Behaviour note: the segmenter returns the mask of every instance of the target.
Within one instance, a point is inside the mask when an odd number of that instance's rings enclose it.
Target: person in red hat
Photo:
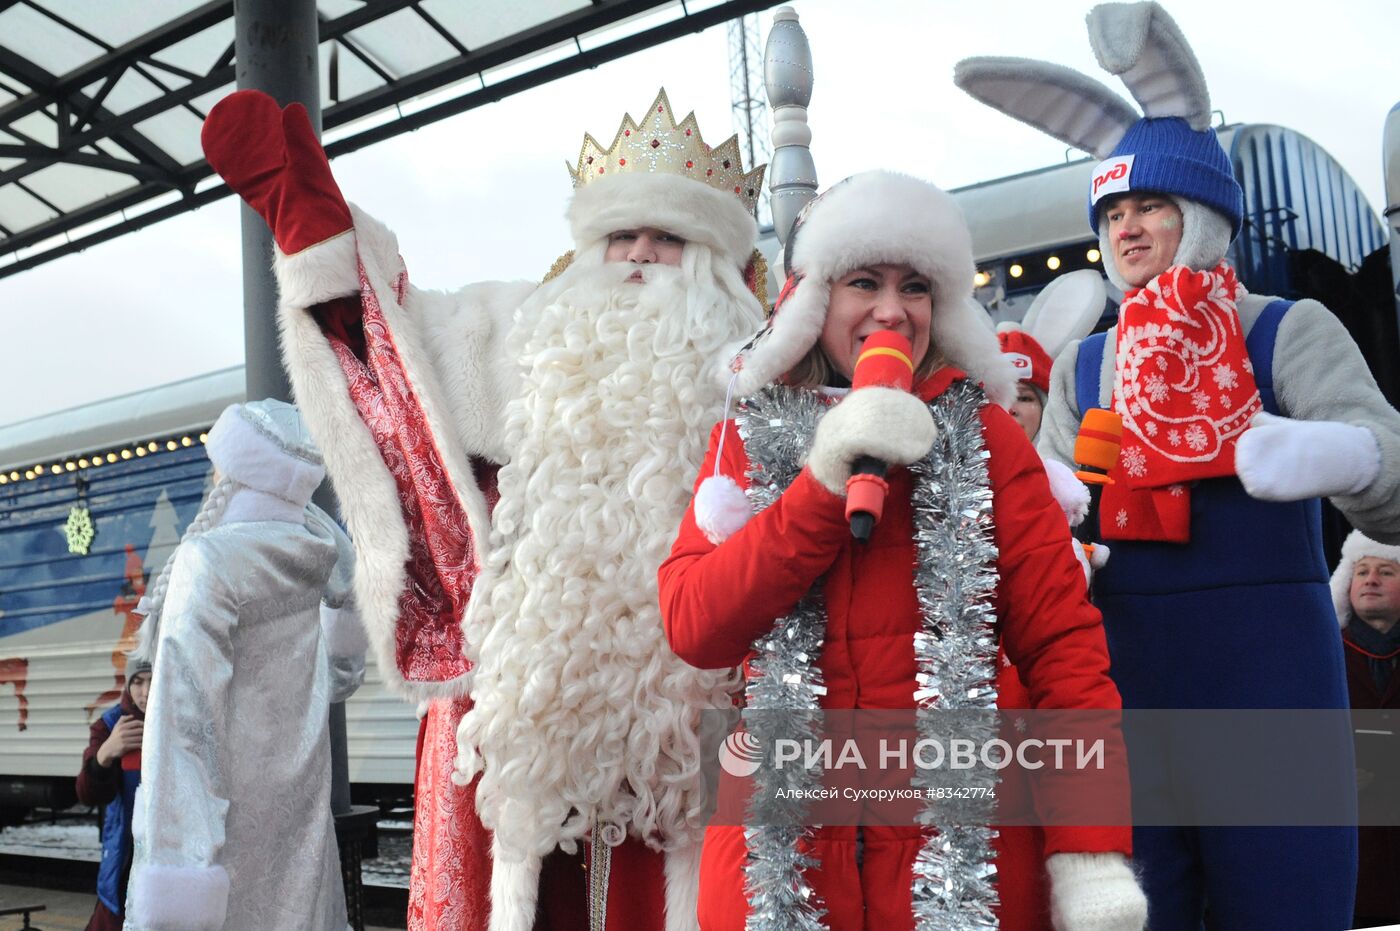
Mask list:
[[[1038,341],[1018,325],[1003,325],[998,328],[998,338],[1002,352],[1010,357],[1019,375],[1016,397],[1009,410],[1010,414],[1025,431],[1028,438],[1034,443],[1038,433],[1049,389],[1049,381],[1052,359]]]

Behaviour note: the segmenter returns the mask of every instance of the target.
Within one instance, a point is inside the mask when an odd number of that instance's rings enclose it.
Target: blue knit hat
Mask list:
[[[1088,207],[1090,227],[1099,233],[1098,203],[1103,197],[1117,193],[1148,191],[1180,196],[1210,207],[1230,219],[1233,237],[1238,235],[1242,224],[1243,206],[1242,188],[1234,177],[1230,160],[1211,128],[1193,131],[1184,119],[1178,117],[1142,118],[1128,129],[1109,157],[1094,169]]]

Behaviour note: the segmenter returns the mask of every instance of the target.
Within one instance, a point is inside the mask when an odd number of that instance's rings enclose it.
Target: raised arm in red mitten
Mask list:
[[[203,126],[201,141],[209,165],[266,221],[282,254],[293,255],[353,228],[349,207],[335,181],[327,158],[313,130],[305,107],[297,102],[280,109],[274,99],[261,91],[241,90],[223,99],[211,110]]]

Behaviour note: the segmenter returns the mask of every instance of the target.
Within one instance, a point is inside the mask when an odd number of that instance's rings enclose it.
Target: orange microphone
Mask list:
[[[1096,514],[1103,486],[1113,483],[1108,474],[1118,462],[1122,441],[1122,420],[1120,415],[1108,410],[1093,408],[1085,412],[1075,443],[1074,456],[1078,469],[1075,475],[1088,486],[1090,493],[1090,514]],[[1075,536],[1083,543],[1090,543],[1090,522],[1087,516],[1075,529]]]
[[[870,335],[865,341],[855,363],[852,381],[852,390],[872,386],[888,387],[908,391],[912,389],[914,365],[910,341],[896,331],[882,330]],[[881,516],[888,487],[885,477],[887,464],[875,458],[862,456],[856,459],[846,486],[847,498],[846,516],[850,522],[853,538],[866,543]]]

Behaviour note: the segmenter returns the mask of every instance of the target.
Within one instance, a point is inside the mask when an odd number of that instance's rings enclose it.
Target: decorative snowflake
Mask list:
[[[1252,375],[1254,374],[1254,368],[1251,361],[1247,357],[1242,364],[1244,371]]]
[[[1139,402],[1133,401],[1129,406],[1130,414],[1135,417],[1141,415],[1141,406]]]
[[[69,552],[78,555],[88,555],[95,536],[95,529],[89,510],[82,506],[74,506],[70,511],[64,530],[68,545]]]
[[[1207,392],[1203,390],[1199,390],[1192,394],[1192,403],[1198,412],[1204,413],[1209,407],[1211,403],[1211,399]]]
[[[1168,360],[1163,356],[1157,356],[1156,363],[1159,370],[1164,372],[1168,367]]]
[[[1159,427],[1156,421],[1146,421],[1143,425],[1144,432],[1150,437],[1155,437],[1159,431]]]
[[[1207,446],[1208,440],[1205,431],[1200,424],[1193,424],[1187,428],[1185,435],[1185,441],[1192,449],[1198,452],[1203,450]]]
[[[1153,402],[1161,402],[1169,395],[1170,390],[1165,379],[1161,374],[1153,373],[1147,376],[1145,386],[1146,392]]]
[[[1185,487],[1180,484],[1176,484],[1169,487],[1169,491],[1172,497],[1180,497],[1184,495],[1185,491]]]
[[[1222,364],[1217,366],[1213,369],[1212,376],[1217,387],[1223,390],[1232,390],[1238,386],[1238,376],[1230,364]]]
[[[1171,446],[1175,447],[1180,445],[1181,441],[1181,435],[1179,431],[1174,429],[1168,431],[1167,438]]]
[[[1122,453],[1122,460],[1124,468],[1131,477],[1140,478],[1147,474],[1147,457],[1140,447],[1135,445],[1123,448]]]
[[[1023,716],[1018,716],[1014,721],[1014,727],[1018,733],[1024,734],[1028,729],[1028,724],[1026,720]]]
[[[1124,509],[1120,509],[1115,516],[1115,522],[1118,528],[1121,529],[1125,528],[1128,522],[1128,512]]]
[[[1231,400],[1229,396],[1225,394],[1221,394],[1218,399],[1220,404],[1223,408],[1228,409],[1231,404]]]

